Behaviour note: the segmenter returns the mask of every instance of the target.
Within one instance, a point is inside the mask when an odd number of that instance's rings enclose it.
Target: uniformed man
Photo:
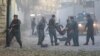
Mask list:
[[[9,33],[10,39],[9,37],[8,43],[6,47],[10,47],[10,44],[13,38],[16,37],[16,39],[20,46],[20,48],[22,48],[22,44],[20,32],[20,25],[21,23],[19,19],[18,20],[18,15],[14,15],[14,18],[11,23],[9,29]]]
[[[57,42],[56,29],[55,16],[56,15],[52,15],[52,17],[49,21],[48,27],[49,31],[49,33],[51,41],[51,45],[53,46],[55,42],[55,45],[59,45]],[[53,40],[54,38],[54,42]]]
[[[44,17],[42,17],[42,18],[38,25],[37,25],[38,37],[38,45],[39,45],[43,46],[44,36],[45,38],[44,31],[45,27],[46,23],[45,25],[46,21]]]
[[[34,17],[31,23],[32,31],[32,36],[34,34],[34,30],[36,25],[35,20],[35,19]]]
[[[87,20],[87,25],[86,23],[87,32],[86,43],[83,45],[88,45],[88,44],[90,37],[92,41],[92,45],[96,44],[94,42],[94,31],[93,22],[94,24],[93,20],[90,15],[88,15],[86,16]]]
[[[70,33],[71,31],[71,36],[73,40],[73,46],[79,46],[79,42],[78,35],[78,25],[76,21],[75,21],[73,16],[70,17],[71,23],[70,22],[71,26],[71,30]]]
[[[67,20],[66,30],[67,28],[67,38],[65,43],[66,47],[69,43],[70,46],[70,42],[72,38],[70,37],[71,35],[70,30],[71,32],[71,28],[69,27],[71,27],[69,17]]]

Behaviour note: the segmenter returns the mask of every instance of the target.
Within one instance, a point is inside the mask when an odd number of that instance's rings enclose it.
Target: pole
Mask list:
[[[6,21],[6,45],[8,45],[9,33],[8,29],[9,27],[9,22],[10,16],[10,12],[11,0],[7,0],[7,8]]]

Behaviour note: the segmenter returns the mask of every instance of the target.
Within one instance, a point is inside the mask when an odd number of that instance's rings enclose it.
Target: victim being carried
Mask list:
[[[67,29],[62,29],[64,30],[60,29],[64,27],[58,23],[56,23],[56,29],[60,35],[64,35],[66,33]]]

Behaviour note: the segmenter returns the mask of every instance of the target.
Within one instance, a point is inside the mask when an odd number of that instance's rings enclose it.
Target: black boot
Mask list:
[[[48,47],[48,44],[43,44],[40,46],[44,48]]]
[[[7,45],[6,45],[4,48],[11,47]]]
[[[88,45],[88,43],[83,44],[86,45]]]
[[[59,45],[59,43],[55,43],[55,46]]]
[[[95,43],[92,43],[92,45],[95,45]]]
[[[52,46],[55,46],[53,45],[55,44],[51,43]]]
[[[65,46],[68,46],[68,44],[65,44]]]

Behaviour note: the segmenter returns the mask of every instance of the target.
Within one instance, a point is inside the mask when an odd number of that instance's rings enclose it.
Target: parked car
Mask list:
[[[79,13],[76,18],[77,23],[78,22],[79,34],[84,35],[82,34],[86,34],[85,26],[87,22],[85,18],[86,14],[84,15],[83,13]],[[97,28],[98,25],[96,20],[94,16],[93,18],[93,14],[90,14],[94,21],[94,25],[93,23],[94,29],[94,30],[95,35],[98,31],[98,26]]]

